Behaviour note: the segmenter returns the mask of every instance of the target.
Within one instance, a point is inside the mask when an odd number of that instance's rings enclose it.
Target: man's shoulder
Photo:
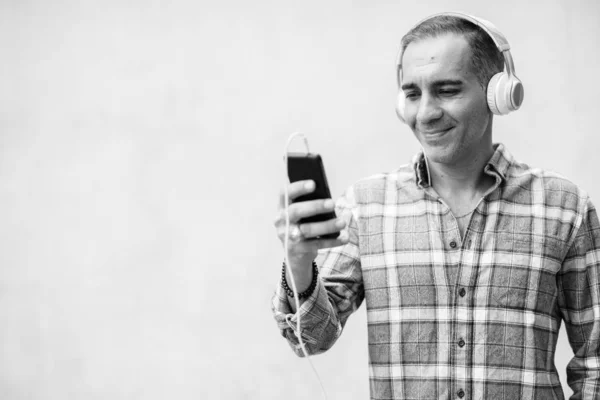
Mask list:
[[[363,178],[355,182],[353,186],[356,188],[364,189],[384,187],[390,184],[403,183],[406,181],[415,181],[415,173],[413,168],[410,164],[405,164],[394,170],[393,171],[377,173]]]
[[[398,188],[409,185],[414,187],[416,181],[414,168],[409,164],[405,164],[392,171],[373,174],[358,180],[351,187],[357,202],[362,203],[372,202],[374,201],[378,202],[382,201],[387,191],[396,191]]]
[[[548,169],[531,166],[525,163],[514,161],[506,172],[507,185],[520,187],[524,189],[533,190],[542,190],[548,194],[567,196],[574,196],[580,199],[588,196],[587,192],[570,179],[558,172]]]

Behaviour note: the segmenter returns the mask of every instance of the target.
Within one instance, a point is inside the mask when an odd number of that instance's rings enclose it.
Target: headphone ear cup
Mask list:
[[[512,112],[519,109],[522,104],[524,97],[524,89],[522,84],[520,80],[514,76],[513,76],[511,80],[511,86],[509,96],[509,100],[511,107]]]
[[[488,105],[493,114],[500,115],[505,115],[520,108],[523,101],[524,95],[523,86],[519,79],[504,72],[502,72],[493,76],[488,84],[487,93],[487,97]]]
[[[507,108],[505,100],[503,102],[504,96],[504,88],[507,78],[507,73],[501,72],[494,75],[490,80],[487,87],[487,100],[488,106],[492,113],[496,115],[506,115],[509,111]]]
[[[404,123],[406,123],[405,116],[405,96],[402,90],[399,90],[396,103],[396,113],[399,119]]]

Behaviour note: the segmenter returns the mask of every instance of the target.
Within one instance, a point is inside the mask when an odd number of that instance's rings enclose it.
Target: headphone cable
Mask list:
[[[297,336],[303,354],[309,363],[320,385],[324,399],[327,400],[327,394],[319,375],[309,356],[302,338],[300,310],[300,303],[298,297],[298,293],[293,275],[288,258],[289,238],[290,221],[289,216],[289,193],[288,189],[289,181],[289,166],[287,160],[288,149],[291,143],[296,137],[300,136],[303,138],[307,153],[310,153],[309,148],[308,141],[305,135],[299,132],[295,132],[289,137],[284,150],[284,161],[286,170],[286,174],[284,188],[285,206],[285,214],[286,222],[284,244],[284,253],[286,269],[291,281],[291,287],[294,294],[294,298],[295,302],[297,319]]]

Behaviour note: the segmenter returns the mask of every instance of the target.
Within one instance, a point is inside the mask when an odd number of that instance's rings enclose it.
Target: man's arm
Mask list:
[[[354,200],[352,187],[336,203],[336,214],[344,217],[347,223],[348,241],[346,245],[320,250],[316,261],[319,266],[318,284],[311,296],[301,303],[299,312],[295,312],[292,299],[288,297],[280,284],[272,300],[272,309],[274,317],[281,332],[297,355],[303,356],[297,336],[297,318],[300,313],[302,336],[308,354],[318,354],[330,348],[340,335],[350,314],[360,306],[364,297],[358,242],[357,210]]]
[[[567,254],[557,278],[559,293],[558,302],[564,321],[570,344],[574,352],[574,356],[567,366],[567,380],[574,393],[571,399],[591,400],[600,398],[600,349],[599,345],[600,335],[600,225],[595,207],[590,200],[586,199],[581,221],[574,240]]]

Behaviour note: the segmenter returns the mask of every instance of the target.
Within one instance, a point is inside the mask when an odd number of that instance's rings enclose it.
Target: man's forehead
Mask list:
[[[460,71],[464,70],[469,64],[471,53],[467,40],[462,36],[450,34],[440,36],[424,38],[410,43],[404,51],[402,59],[402,65],[403,75],[414,69],[422,69],[434,66],[444,67],[446,69]]]

